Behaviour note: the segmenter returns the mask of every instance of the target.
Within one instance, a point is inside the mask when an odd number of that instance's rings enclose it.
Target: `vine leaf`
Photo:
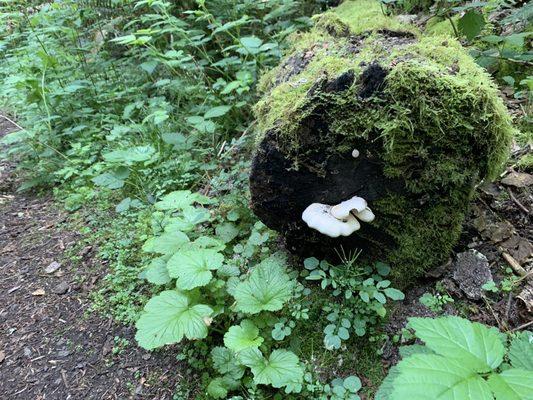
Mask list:
[[[233,294],[236,300],[236,308],[240,311],[251,314],[255,314],[264,310],[271,311],[276,311],[281,309],[283,305],[291,296],[293,284],[284,267],[279,260],[271,257],[255,267],[250,276],[247,280],[239,283],[234,289]]]
[[[238,352],[250,348],[257,348],[263,343],[264,339],[259,336],[259,330],[255,324],[250,320],[244,320],[237,326],[232,326],[224,336],[224,343],[226,347],[233,351]]]
[[[410,327],[414,328],[417,336],[425,342],[427,347],[439,354],[450,359],[460,360],[461,364],[476,372],[487,372],[499,366],[502,362],[505,350],[501,340],[499,332],[495,329],[457,317],[445,317],[437,319],[419,318],[410,318],[409,323]]]
[[[505,371],[499,374],[494,374],[489,377],[488,382],[489,385],[496,396],[496,400],[533,400],[533,372],[525,370],[513,368]]]
[[[222,266],[224,259],[223,255],[211,249],[191,249],[179,251],[170,258],[167,264],[168,273],[170,277],[177,278],[177,287],[182,290],[190,290],[194,288],[207,285],[212,278],[212,274],[211,270],[216,270]]]
[[[298,357],[292,352],[285,350],[274,350],[268,359],[264,357],[259,349],[255,348],[243,351],[239,356],[241,363],[251,368],[254,378],[255,384],[264,384],[271,385],[276,388],[280,388],[286,386],[297,383],[301,383],[303,375],[303,370],[299,363]]]
[[[178,343],[185,337],[188,339],[201,339],[207,336],[208,330],[209,318],[213,311],[209,306],[201,304],[193,305],[189,304],[188,297],[176,291],[171,290],[163,292],[149,300],[144,309],[144,312],[139,319],[136,324],[137,331],[136,338],[140,346],[146,349],[153,349],[168,344]]]
[[[440,400],[463,400],[467,399],[478,400],[493,400],[488,383],[474,371],[459,360],[452,360],[439,355],[417,354],[401,361],[397,367],[398,375],[392,383],[393,391],[389,400],[425,400],[429,399]],[[475,392],[475,397],[470,396]]]

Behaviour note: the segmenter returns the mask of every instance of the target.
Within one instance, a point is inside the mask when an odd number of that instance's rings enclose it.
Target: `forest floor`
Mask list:
[[[0,399],[125,399],[130,398],[171,399],[180,376],[175,355],[171,352],[149,353],[135,346],[124,346],[124,339],[134,343],[134,328],[121,326],[90,311],[89,294],[108,271],[93,257],[94,251],[91,246],[83,248],[78,255],[82,262],[71,263],[62,256],[79,241],[81,235],[67,229],[67,214],[58,209],[52,197],[17,193],[18,180],[12,163],[0,161],[0,320]],[[15,129],[9,122],[0,120],[0,137]]]
[[[19,183],[13,163],[0,161],[0,312],[0,397],[15,399],[122,399],[130,398],[172,399],[176,383],[185,378],[172,350],[148,353],[134,345],[134,328],[118,324],[92,311],[89,295],[109,271],[95,256],[96,250],[90,245],[77,250],[78,262],[74,263],[64,256],[69,250],[79,249],[82,235],[72,230],[67,213],[59,209],[51,196],[18,193],[16,189]],[[408,316],[460,315],[508,331],[530,327],[532,323],[533,302],[532,255],[533,228],[531,224],[533,205],[533,176],[510,166],[502,176],[501,181],[481,187],[460,241],[450,262],[428,273],[426,278],[407,291],[405,301],[393,311],[385,330],[389,338],[400,333]],[[397,343],[387,339],[383,349],[383,367],[387,368],[398,360]],[[514,146],[511,165],[531,149]],[[8,123],[0,120],[0,137],[15,129]],[[493,290],[482,290],[480,286],[488,280],[494,280]],[[133,344],[124,346],[124,340]]]

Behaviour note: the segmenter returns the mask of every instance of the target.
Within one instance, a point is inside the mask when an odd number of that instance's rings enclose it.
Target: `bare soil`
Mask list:
[[[96,264],[91,247],[82,249],[79,254],[83,261],[74,265],[64,261],[62,255],[80,239],[80,235],[65,228],[66,215],[55,207],[52,197],[16,193],[18,184],[12,163],[0,161],[0,399],[170,399],[177,382],[182,378],[173,352],[148,353],[137,347],[134,338],[134,328],[121,326],[90,312],[89,292],[107,272],[105,266]],[[12,125],[0,118],[0,137],[15,129]],[[130,344],[116,351],[115,336],[129,340]]]

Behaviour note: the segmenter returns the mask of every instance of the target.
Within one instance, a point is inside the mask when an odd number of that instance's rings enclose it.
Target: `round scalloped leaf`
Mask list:
[[[164,256],[159,258],[153,259],[147,267],[145,276],[148,282],[158,285],[164,285],[170,282],[171,278],[168,273],[168,271],[166,266],[167,262]]]
[[[211,249],[190,249],[179,251],[171,257],[167,263],[167,267],[170,277],[177,278],[176,286],[182,290],[190,290],[194,288],[207,285],[212,278],[212,274],[211,270],[216,270],[222,266],[224,259],[223,255]]]
[[[393,382],[390,400],[494,400],[487,382],[470,368],[457,360],[448,359],[439,355],[416,354],[403,360],[398,364],[397,369],[399,374]]]
[[[144,252],[152,253],[156,253],[166,255],[172,255],[181,248],[184,244],[189,242],[187,235],[179,231],[174,232],[165,232],[159,236],[149,238],[144,244],[142,248]]]
[[[425,342],[426,346],[437,353],[450,359],[460,360],[463,365],[477,372],[487,372],[499,366],[502,362],[505,350],[497,330],[478,323],[474,323],[462,318],[449,316],[440,318],[409,318],[409,324],[416,332],[416,336]]]
[[[236,308],[240,311],[251,314],[255,314],[264,310],[271,311],[276,311],[281,309],[284,303],[290,299],[292,291],[293,283],[278,259],[269,258],[253,269],[249,278],[236,286],[233,294],[236,300]]]
[[[140,346],[146,349],[153,349],[168,344],[178,343],[185,337],[188,339],[200,339],[206,337],[208,330],[206,321],[213,311],[209,306],[200,304],[190,306],[188,297],[175,291],[171,290],[162,292],[148,301],[141,316],[136,324],[137,331],[136,338]]]
[[[259,330],[251,320],[244,320],[237,326],[232,326],[224,336],[224,343],[226,347],[236,352],[249,348],[257,348],[262,344],[264,339],[259,336]]]
[[[254,378],[255,384],[264,384],[271,385],[276,388],[283,387],[292,384],[301,383],[303,378],[303,370],[299,363],[298,357],[292,352],[285,350],[274,350],[271,354],[268,360],[264,357],[259,349],[249,349],[242,352],[239,357],[241,363],[251,368]]]

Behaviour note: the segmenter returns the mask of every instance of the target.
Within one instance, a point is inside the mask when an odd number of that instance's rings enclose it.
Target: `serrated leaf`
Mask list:
[[[152,237],[147,240],[144,244],[142,248],[143,252],[163,254],[166,255],[171,255],[175,253],[185,244],[189,242],[189,238],[182,232],[177,231],[175,232],[165,232],[161,235],[156,237]]]
[[[214,312],[209,306],[201,304],[191,305],[187,296],[171,290],[162,292],[148,301],[141,316],[136,324],[137,331],[136,338],[140,346],[146,349],[153,349],[168,344],[179,343],[184,337],[188,339],[198,339],[205,338],[208,332],[206,320]]]
[[[274,350],[268,359],[263,356],[259,349],[249,349],[242,352],[239,358],[242,363],[250,368],[254,376],[254,382],[257,384],[266,384],[278,388],[292,384],[301,382],[303,377],[303,370],[299,363],[298,357],[292,352],[285,350]]]
[[[530,332],[521,332],[517,337],[512,340],[509,352],[509,358],[513,367],[528,370],[533,371],[533,334]]]
[[[155,259],[151,261],[148,267],[147,267],[145,276],[147,280],[151,283],[158,285],[164,285],[170,282],[171,278],[168,273],[167,267],[166,266],[167,262],[164,257],[160,257]]]
[[[259,336],[259,330],[251,320],[244,320],[237,326],[232,326],[224,336],[224,343],[226,347],[233,351],[238,352],[250,348],[257,348],[262,344],[264,339]]]
[[[217,106],[210,109],[205,113],[204,117],[205,119],[209,119],[219,117],[225,115],[231,108],[231,106],[225,105],[223,106]]]
[[[193,193],[188,190],[181,190],[172,192],[162,197],[160,201],[155,204],[155,208],[159,210],[182,210],[185,208],[190,207],[193,203],[206,204],[210,203],[209,198],[198,193]]]
[[[425,346],[416,344],[412,345],[401,346],[399,349],[400,356],[403,358],[407,358],[408,357],[415,354],[435,354],[434,351]]]
[[[147,161],[154,155],[155,149],[151,146],[138,146],[130,148],[112,151],[103,155],[104,160],[108,162],[121,163],[127,163],[125,164]]]
[[[234,295],[236,302],[236,308],[240,311],[251,314],[255,314],[264,310],[269,311],[276,311],[281,309],[283,305],[291,296],[293,285],[292,281],[285,271],[284,266],[280,264],[279,260],[270,257],[259,265],[255,267],[248,279],[238,284],[234,291]]]
[[[485,19],[482,13],[478,11],[474,10],[469,10],[459,19],[458,24],[458,29],[469,41],[475,38],[482,30],[485,25]]]
[[[503,360],[504,348],[498,331],[478,323],[474,323],[458,317],[443,317],[434,319],[426,318],[410,318],[409,325],[416,330],[416,336],[425,342],[427,347],[439,354],[451,359],[460,359],[462,364],[477,372],[486,372],[499,366]]]
[[[245,367],[237,362],[237,360],[235,357],[234,352],[224,347],[215,347],[211,352],[211,356],[215,370],[222,374],[228,375],[235,379],[239,379],[243,376],[245,371]]]
[[[489,377],[488,384],[496,396],[496,400],[533,400],[533,372],[525,370],[513,368],[505,371],[499,374],[494,374]]]
[[[468,400],[493,400],[490,389],[486,381],[472,370],[457,360],[448,359],[439,355],[416,354],[401,361],[397,366],[399,373],[393,383],[393,390],[389,400]]]
[[[194,288],[207,285],[212,278],[212,270],[216,270],[222,266],[224,259],[223,255],[211,249],[190,249],[178,251],[172,256],[167,263],[168,272],[170,276],[177,279],[177,288],[184,290],[190,290]]]

